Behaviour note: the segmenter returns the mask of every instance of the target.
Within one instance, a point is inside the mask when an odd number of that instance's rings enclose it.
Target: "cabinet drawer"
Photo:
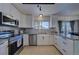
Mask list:
[[[65,53],[68,55],[73,55],[73,40],[67,39],[66,46],[65,48],[67,52]]]
[[[67,50],[66,54],[69,55],[73,55],[73,49],[69,48],[71,49],[65,49]]]
[[[73,40],[67,39],[67,48],[69,49],[73,49]]]

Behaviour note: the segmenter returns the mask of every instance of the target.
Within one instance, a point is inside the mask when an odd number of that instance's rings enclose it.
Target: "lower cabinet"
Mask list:
[[[39,34],[38,36],[37,34],[37,45],[44,45],[44,36]]]
[[[8,55],[8,41],[4,42],[4,43],[0,45],[0,55]]]
[[[37,45],[53,45],[53,35],[45,34],[38,34],[37,37]]]
[[[55,40],[55,44],[54,44],[59,51],[64,55],[79,55],[79,40],[72,39],[64,38],[60,36],[56,36]]]
[[[29,40],[28,36],[29,38],[28,34],[23,34],[23,45],[25,46],[29,45],[29,41],[28,38]]]

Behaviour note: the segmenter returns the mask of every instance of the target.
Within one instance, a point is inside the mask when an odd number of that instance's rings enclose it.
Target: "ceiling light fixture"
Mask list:
[[[41,12],[42,8],[41,7],[38,3],[37,6]]]
[[[43,17],[43,14],[38,15],[41,17]]]
[[[41,5],[39,9],[41,11],[42,10],[41,7]]]

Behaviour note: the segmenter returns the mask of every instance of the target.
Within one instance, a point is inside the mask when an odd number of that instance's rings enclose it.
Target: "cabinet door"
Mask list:
[[[8,55],[8,42],[6,42],[2,44],[0,46],[0,55]]]
[[[25,18],[26,22],[26,27],[28,28],[32,28],[32,15],[26,15],[26,20]]]
[[[10,4],[6,3],[3,3],[2,6],[2,12],[7,15],[10,15],[10,11],[11,13],[10,8]]]
[[[50,45],[51,41],[50,43],[50,36],[48,34],[44,34],[44,39],[43,37],[44,42],[43,40],[44,43],[42,44],[46,45]]]
[[[75,49],[73,46],[73,42],[75,41],[68,39],[67,40],[67,44],[66,48],[67,52],[67,55],[73,55],[73,47]]]
[[[29,45],[28,36],[29,35],[25,34],[23,36],[23,44],[24,46]]]
[[[2,3],[0,3],[0,12],[2,12]]]
[[[37,35],[37,45],[50,45],[50,36],[45,34],[39,34],[41,35]]]
[[[26,28],[27,24],[26,26],[26,16],[22,14],[20,14],[19,26],[20,27]]]
[[[54,41],[53,43],[54,39],[53,35],[49,35],[49,40],[48,38],[49,42],[49,45],[54,45]]]
[[[74,40],[73,44],[74,42],[73,49],[74,55],[79,55],[79,40]]]
[[[44,45],[44,36],[40,34],[41,35],[37,35],[37,45]]]

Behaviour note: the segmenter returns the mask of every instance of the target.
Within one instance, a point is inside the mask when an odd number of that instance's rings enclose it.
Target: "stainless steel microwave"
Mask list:
[[[0,12],[0,24],[3,25],[7,25],[14,26],[18,26],[19,25],[19,21],[15,20],[10,18],[5,15],[2,14],[2,12]]]

